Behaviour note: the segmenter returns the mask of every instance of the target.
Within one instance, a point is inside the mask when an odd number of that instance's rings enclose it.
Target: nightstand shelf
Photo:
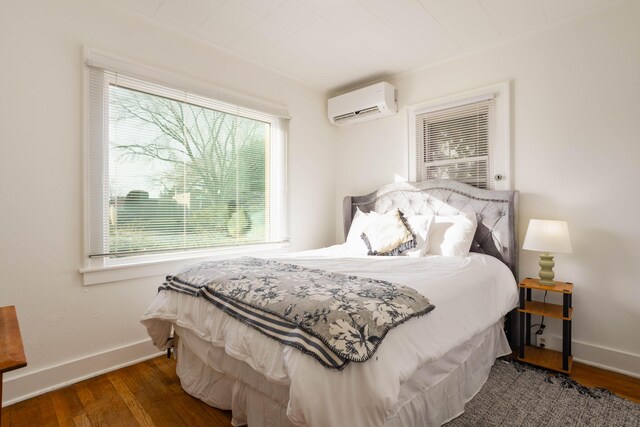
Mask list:
[[[520,317],[520,346],[517,359],[524,362],[565,373],[571,373],[573,359],[571,352],[571,325],[573,312],[572,301],[573,284],[566,282],[555,282],[554,286],[548,286],[540,285],[536,279],[527,278],[519,284],[520,292],[520,302],[518,310]],[[531,314],[560,319],[563,321],[563,347],[562,352],[531,346]],[[541,290],[563,294],[563,304],[561,305],[532,300],[532,290]]]
[[[564,320],[571,320],[573,311],[572,307],[569,308],[569,312],[567,317],[563,316],[563,306],[561,305],[547,303],[536,301],[525,301],[525,308],[518,311],[522,312],[537,315],[563,319]]]
[[[568,369],[563,369],[563,357],[562,353],[554,350],[540,348],[533,346],[526,346],[525,353],[527,357],[523,359],[518,356],[518,360],[531,364],[555,371],[568,374],[571,372],[573,361],[573,356],[568,356]]]

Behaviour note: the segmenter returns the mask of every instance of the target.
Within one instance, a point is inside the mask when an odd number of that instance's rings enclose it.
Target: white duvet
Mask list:
[[[354,256],[346,245],[338,245],[328,248],[278,257],[279,261],[341,273],[386,280],[414,288],[429,298],[436,308],[425,316],[412,319],[390,331],[372,359],[363,363],[351,363],[342,371],[332,371],[322,366],[313,358],[264,336],[253,329],[228,316],[204,300],[173,292],[162,291],[158,294],[141,320],[156,345],[163,349],[171,330],[171,324],[176,323],[216,346],[223,347],[230,356],[243,361],[275,383],[290,386],[290,393],[287,414],[293,424],[316,426],[350,426],[359,427],[382,426],[386,418],[391,415],[398,400],[401,385],[425,364],[431,362],[490,327],[517,305],[517,288],[512,274],[505,265],[493,257],[472,253],[465,257],[428,256],[424,257],[378,257]]]

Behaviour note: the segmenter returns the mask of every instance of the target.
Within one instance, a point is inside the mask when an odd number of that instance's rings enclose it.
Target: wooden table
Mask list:
[[[24,352],[23,345],[16,313],[15,306],[0,307],[0,427],[2,424],[2,410],[1,406],[2,400],[2,375],[6,372],[25,367],[27,363]]]

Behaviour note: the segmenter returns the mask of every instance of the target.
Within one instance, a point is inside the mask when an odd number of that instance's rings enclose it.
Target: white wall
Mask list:
[[[640,376],[640,263],[637,258],[640,251],[640,189],[640,44],[640,1],[627,1],[593,15],[582,16],[554,28],[505,44],[412,73],[399,75],[388,80],[398,87],[400,111],[396,116],[340,129],[338,148],[341,152],[337,169],[337,202],[346,195],[365,194],[382,185],[407,176],[407,106],[507,80],[512,80],[512,116],[514,184],[521,194],[519,235],[522,242],[529,218],[565,219],[569,221],[574,253],[556,255],[556,279],[575,282],[573,335],[575,358],[594,364],[608,366]],[[537,254],[521,251],[521,277],[537,275]],[[556,321],[547,320],[553,335],[560,336],[562,326]],[[336,237],[342,240],[342,226],[337,221]],[[335,218],[341,219],[341,207],[338,203]]]
[[[348,194],[364,194],[388,182],[407,177],[406,106],[505,80],[512,79],[515,187],[521,191],[520,232],[523,237],[529,217],[569,219],[575,253],[557,256],[556,278],[575,282],[574,348],[576,357],[640,375],[640,290],[636,278],[639,274],[640,227],[635,214],[640,208],[637,189],[640,161],[640,51],[640,2],[629,1],[599,14],[575,19],[566,25],[460,59],[392,79],[399,89],[401,112],[393,118],[337,129],[327,124],[324,95],[229,54],[140,19],[114,11],[94,0],[28,0],[0,2],[0,214],[0,265],[3,275],[0,304],[17,306],[29,367],[5,375],[4,403],[147,356],[153,352],[138,319],[153,296],[164,272],[155,277],[86,287],[81,285],[83,200],[82,183],[82,132],[83,124],[82,47],[89,46],[197,80],[287,106],[292,117],[290,132],[290,189],[292,250],[323,246],[342,239],[341,198]],[[523,251],[521,275],[536,275],[536,255]]]
[[[326,120],[324,95],[303,85],[197,41],[135,17],[117,12],[96,1],[82,0],[27,0],[0,2],[0,141],[2,162],[0,172],[0,263],[2,270],[0,305],[16,305],[29,367],[5,375],[4,402],[12,401],[35,392],[147,356],[154,352],[138,319],[152,299],[166,271],[159,270],[156,277],[86,287],[81,285],[83,202],[82,176],[83,88],[83,47],[88,46],[212,85],[246,94],[288,107],[291,115],[289,147],[290,162],[289,179],[292,249],[307,249],[333,243],[335,226],[333,214],[335,195],[334,161],[336,131]]]

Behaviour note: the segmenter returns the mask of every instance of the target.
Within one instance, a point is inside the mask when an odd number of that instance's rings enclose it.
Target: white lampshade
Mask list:
[[[529,223],[523,246],[523,249],[535,251],[555,253],[571,253],[572,249],[567,221],[531,219]]]

